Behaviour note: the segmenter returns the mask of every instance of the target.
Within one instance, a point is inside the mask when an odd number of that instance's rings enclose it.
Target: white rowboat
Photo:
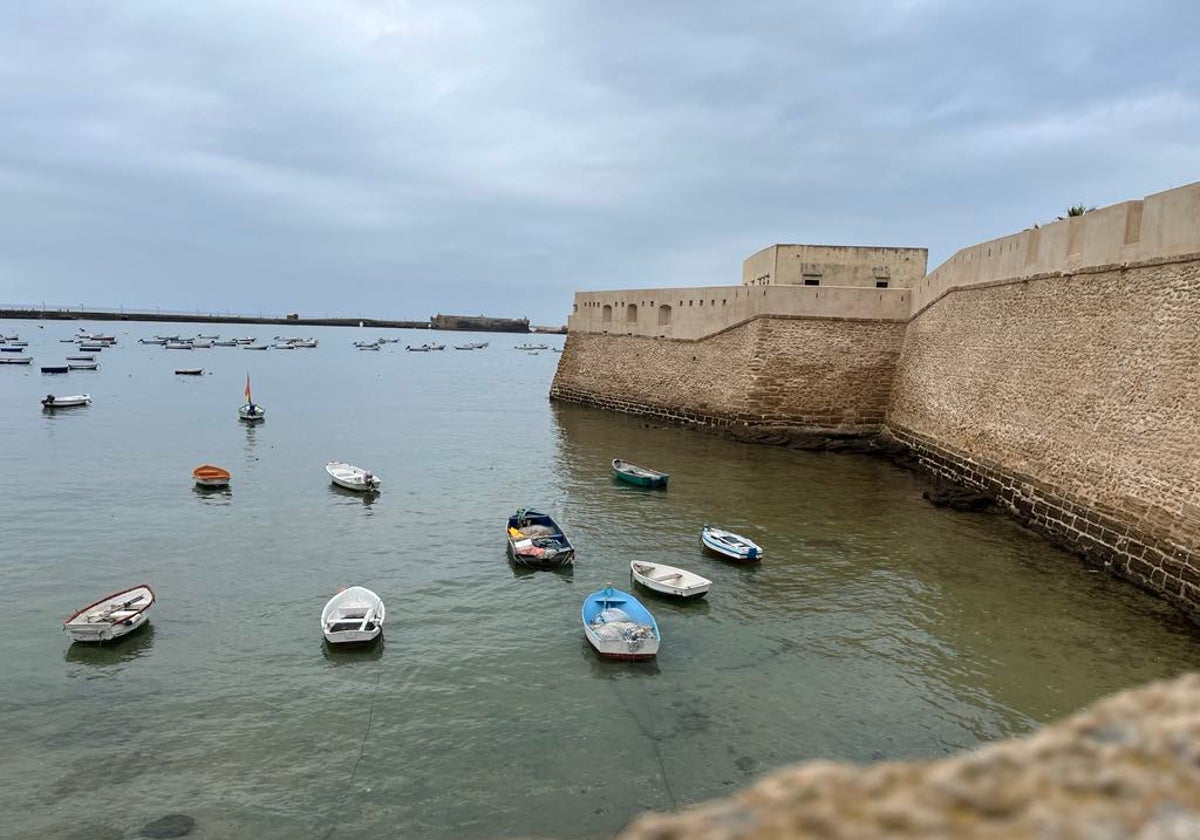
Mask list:
[[[323,636],[330,644],[360,644],[372,641],[381,635],[386,614],[384,604],[378,595],[371,590],[358,586],[352,586],[341,590],[329,600],[322,611],[321,621]]]
[[[695,598],[704,596],[709,590],[713,581],[686,570],[663,564],[635,560],[630,563],[632,575],[636,582],[650,589],[668,595],[684,598]]]
[[[147,584],[109,595],[77,611],[64,620],[64,627],[73,641],[88,642],[104,642],[125,636],[144,624],[147,620],[147,612],[155,601],[155,595]]]
[[[362,492],[370,492],[378,490],[382,483],[381,479],[367,470],[342,462],[328,462],[325,468],[334,483],[346,489]]]
[[[41,402],[44,408],[60,408],[67,407],[82,406],[90,404],[91,398],[89,394],[76,395],[57,397],[53,395],[47,395]]]

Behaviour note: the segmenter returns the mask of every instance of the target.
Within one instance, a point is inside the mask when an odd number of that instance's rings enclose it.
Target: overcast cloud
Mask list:
[[[574,2],[570,0],[130,2],[6,2],[0,38],[0,302],[422,318],[438,311],[530,316],[536,322],[563,323],[575,289],[738,283],[742,258],[771,242],[926,246],[932,267],[961,247],[1051,219],[1073,203],[1104,205],[1200,179],[1200,5],[1186,0],[1132,4],[910,0],[899,2]]]

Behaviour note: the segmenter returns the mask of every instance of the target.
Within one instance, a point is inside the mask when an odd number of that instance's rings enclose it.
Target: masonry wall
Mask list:
[[[717,427],[739,426],[832,428],[870,432],[878,431],[883,421],[903,334],[903,322],[809,318],[761,317],[699,340],[676,340],[572,331],[568,336],[551,391],[552,398],[626,412]]]
[[[954,288],[921,311],[907,327],[887,422],[892,433],[915,451],[929,469],[996,494],[1014,513],[1059,543],[1109,565],[1112,571],[1191,610],[1200,605],[1200,254]]]

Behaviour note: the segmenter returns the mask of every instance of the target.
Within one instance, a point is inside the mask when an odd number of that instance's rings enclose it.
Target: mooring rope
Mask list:
[[[365,746],[372,726],[375,701],[383,671],[382,666],[378,670],[369,705],[368,718],[361,741],[357,757],[350,774],[347,784],[344,789],[338,805],[339,812],[344,805],[356,776],[357,771],[365,752]],[[328,840],[334,833],[340,823],[335,820],[323,836],[323,840]]]

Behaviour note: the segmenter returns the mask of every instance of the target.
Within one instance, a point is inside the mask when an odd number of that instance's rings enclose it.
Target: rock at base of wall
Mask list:
[[[936,506],[964,512],[978,512],[991,507],[996,502],[991,496],[958,486],[946,484],[942,484],[922,493],[922,497]]]
[[[149,838],[173,838],[185,836],[191,832],[195,825],[195,818],[185,814],[169,814],[143,826],[138,836]]]

